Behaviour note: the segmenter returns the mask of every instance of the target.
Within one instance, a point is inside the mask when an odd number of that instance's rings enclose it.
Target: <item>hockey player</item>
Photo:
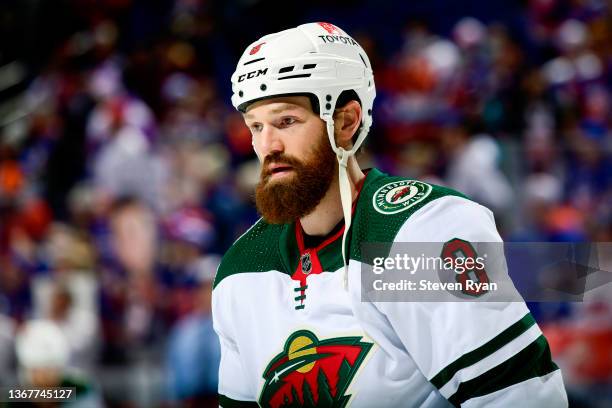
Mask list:
[[[262,218],[233,244],[218,269],[213,292],[213,319],[222,347],[219,387],[221,407],[247,406],[278,407],[438,407],[449,406],[562,407],[568,405],[560,370],[552,361],[548,344],[523,302],[381,302],[362,299],[361,278],[363,260],[362,244],[369,242],[434,242],[441,249],[449,243],[463,245],[473,242],[501,242],[489,210],[451,190],[414,180],[388,176],[375,169],[362,172],[354,156],[370,129],[375,88],[370,61],[358,43],[340,28],[328,23],[312,23],[266,36],[247,47],[232,78],[233,101],[252,133],[253,147],[262,165],[261,178],[256,190],[256,204]]]

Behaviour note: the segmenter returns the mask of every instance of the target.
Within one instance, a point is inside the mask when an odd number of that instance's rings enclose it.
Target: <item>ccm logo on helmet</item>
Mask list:
[[[241,82],[245,80],[245,79],[249,79],[257,77],[261,75],[266,75],[268,68],[263,68],[265,69],[261,69],[249,72],[245,74],[240,75],[238,78],[238,82]]]
[[[355,40],[350,37],[346,36],[334,35],[319,35],[318,37],[322,39],[324,43],[332,43],[339,42],[345,44],[350,44],[356,46],[358,46],[358,44]]]

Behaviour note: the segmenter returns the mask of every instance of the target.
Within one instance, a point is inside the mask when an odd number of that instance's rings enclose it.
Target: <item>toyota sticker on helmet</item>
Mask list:
[[[318,37],[322,39],[324,43],[330,43],[339,42],[344,44],[348,44],[356,46],[359,46],[357,42],[355,40],[348,36],[334,35],[319,35]]]
[[[373,196],[373,206],[378,213],[387,214],[395,214],[404,211],[418,203],[427,197],[430,193],[432,189],[431,185],[415,180],[402,180],[388,183],[378,189]]]

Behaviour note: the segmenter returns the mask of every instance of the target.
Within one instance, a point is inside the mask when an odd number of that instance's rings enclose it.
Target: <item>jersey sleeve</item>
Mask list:
[[[235,328],[230,318],[231,314],[232,304],[227,282],[224,282],[213,290],[212,302],[213,312],[213,325],[216,332],[219,337],[221,349],[221,357],[219,371],[219,384],[218,388],[219,396],[219,406],[224,408],[239,407],[257,407],[255,391],[252,385],[246,377],[238,345],[235,339]]]
[[[519,299],[511,302],[466,300],[449,302],[419,301],[369,302],[360,298],[356,313],[363,322],[366,332],[385,347],[400,347],[409,354],[423,374],[452,405],[465,407],[506,406],[536,407],[547,406],[563,407],[568,405],[560,370],[552,361],[548,343],[523,301]],[[469,243],[502,241],[496,229],[492,213],[484,207],[465,198],[452,196],[438,199],[426,205],[405,221],[396,236],[395,243],[406,242],[439,243],[439,255],[445,243],[458,239]],[[357,290],[358,284],[350,287],[351,291]],[[502,266],[507,275],[505,259]],[[353,298],[362,294],[352,293]]]

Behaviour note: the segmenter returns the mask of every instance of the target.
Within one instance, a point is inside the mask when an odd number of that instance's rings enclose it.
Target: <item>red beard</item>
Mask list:
[[[274,224],[285,224],[290,223],[311,213],[316,207],[329,189],[337,169],[335,155],[326,137],[320,137],[311,159],[307,161],[301,161],[296,158],[276,152],[267,156],[263,163],[260,181],[257,186],[255,195],[257,210],[267,222]],[[278,181],[269,179],[273,173],[269,169],[269,164],[276,163],[290,166],[294,174],[287,175]]]

